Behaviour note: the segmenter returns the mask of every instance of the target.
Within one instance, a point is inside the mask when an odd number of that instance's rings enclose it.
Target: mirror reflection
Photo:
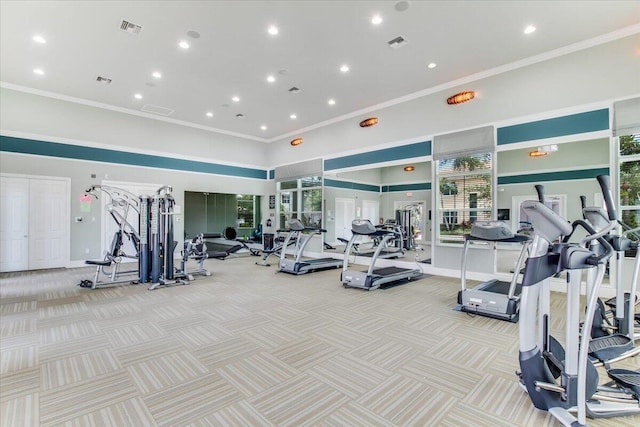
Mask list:
[[[393,253],[395,249],[403,252],[400,260],[407,261],[417,260],[426,262],[430,259],[431,229],[431,162],[426,162],[379,167],[325,174],[324,179],[324,213],[326,233],[325,241],[334,248],[336,252],[342,252],[351,236],[351,222],[355,219],[365,219],[378,226],[396,227],[400,237],[386,244],[393,247],[385,248],[385,253]],[[378,242],[373,240],[360,243],[362,252],[373,250]]]
[[[602,206],[602,194],[594,176],[601,173],[608,173],[609,157],[609,139],[595,139],[583,141],[570,142],[551,146],[533,147],[507,151],[502,151],[497,154],[497,170],[498,174],[497,205],[498,219],[506,220],[514,231],[527,234],[531,232],[531,226],[526,216],[520,209],[520,205],[524,200],[539,199],[534,186],[541,183],[544,187],[545,195],[545,203],[560,215],[570,221],[583,218],[580,196],[585,196],[587,206]],[[497,272],[511,273],[516,262],[519,248],[509,247],[505,245],[498,245]]]

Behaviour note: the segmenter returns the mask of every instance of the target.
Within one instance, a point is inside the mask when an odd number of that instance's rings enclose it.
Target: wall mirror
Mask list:
[[[355,219],[368,219],[375,225],[390,223],[398,224],[404,231],[404,240],[398,244],[407,252],[411,251],[411,255],[405,255],[402,260],[422,260],[430,259],[431,229],[431,162],[413,162],[343,171],[324,173],[324,213],[326,233],[326,241],[339,252],[344,250],[345,242],[351,238],[351,222]]]

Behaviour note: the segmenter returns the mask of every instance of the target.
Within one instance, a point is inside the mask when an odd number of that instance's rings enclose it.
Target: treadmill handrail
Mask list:
[[[380,253],[390,239],[394,238],[396,236],[393,234],[388,234],[383,237],[383,238],[377,247],[375,252],[371,259],[371,260],[367,273],[368,276],[372,276],[373,269],[375,268],[375,264]]]

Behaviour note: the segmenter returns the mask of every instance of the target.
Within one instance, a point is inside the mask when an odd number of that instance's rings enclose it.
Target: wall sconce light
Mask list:
[[[549,154],[548,152],[539,151],[538,149],[534,150],[529,152],[529,157],[531,157],[535,158],[545,156]]]
[[[529,156],[532,157],[540,157],[545,156],[551,153],[558,151],[558,146],[554,144],[555,145],[549,145],[538,147],[536,150],[529,152]]]
[[[452,96],[447,99],[447,104],[452,105],[463,103],[472,100],[475,96],[475,92],[473,91],[465,91],[456,94]]]
[[[415,170],[415,166],[411,165],[407,165],[409,166],[406,166],[402,169],[406,172],[411,172]]]
[[[303,143],[303,138],[299,138],[301,137],[297,138],[296,138],[290,141],[290,144],[293,146],[298,146]]]
[[[372,117],[366,119],[359,123],[360,127],[368,127],[376,125],[378,122],[378,118],[376,117]]]

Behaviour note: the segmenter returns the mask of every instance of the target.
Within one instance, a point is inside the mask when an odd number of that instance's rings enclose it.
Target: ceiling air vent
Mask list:
[[[298,93],[302,90],[297,87],[294,86],[287,90],[291,93]]]
[[[97,82],[100,82],[106,84],[110,84],[112,81],[112,79],[107,78],[100,76],[99,75],[96,79]]]
[[[153,105],[149,104],[145,104],[141,109],[142,111],[159,115],[163,116],[167,116],[171,115],[174,111],[174,110],[167,108]]]
[[[142,28],[141,26],[127,21],[126,20],[122,20],[121,24],[120,29],[128,33],[133,34],[138,34],[141,32]]]
[[[401,36],[399,36],[387,42],[388,45],[393,49],[398,49],[407,45],[408,41]]]

